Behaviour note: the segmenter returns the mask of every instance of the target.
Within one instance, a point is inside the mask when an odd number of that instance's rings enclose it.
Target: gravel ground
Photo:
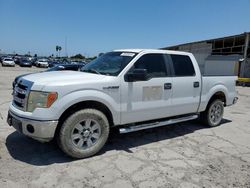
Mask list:
[[[183,188],[196,187],[250,187],[250,88],[237,87],[239,95],[239,100],[237,104],[231,107],[226,108],[223,123],[220,127],[208,128],[195,121],[176,124],[171,126],[158,128],[132,133],[121,135],[117,133],[112,133],[107,144],[99,154],[91,158],[80,160],[73,160],[62,153],[54,142],[42,144],[15,132],[13,128],[7,125],[6,120],[8,104],[11,100],[11,83],[16,75],[30,72],[41,71],[42,69],[33,68],[7,67],[0,67],[0,187],[106,187],[117,187],[121,188],[138,187],[179,187]]]

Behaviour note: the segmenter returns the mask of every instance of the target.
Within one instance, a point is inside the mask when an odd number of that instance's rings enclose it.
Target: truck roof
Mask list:
[[[192,54],[188,52],[178,51],[169,50],[153,49],[116,49],[118,50],[114,50],[112,51],[121,52],[126,52],[139,53],[143,52],[154,53],[164,53],[173,54],[186,55],[190,55]]]

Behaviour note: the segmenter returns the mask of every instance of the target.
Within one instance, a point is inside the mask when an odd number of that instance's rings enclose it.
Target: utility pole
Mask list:
[[[67,35],[65,38],[65,56],[67,57],[68,56],[67,49]]]
[[[249,33],[245,33],[245,38],[246,36],[245,41],[244,55],[243,57],[244,59],[241,65],[240,75],[241,77],[245,77],[245,69],[247,61],[247,53],[249,46],[249,41],[250,33],[248,32]]]

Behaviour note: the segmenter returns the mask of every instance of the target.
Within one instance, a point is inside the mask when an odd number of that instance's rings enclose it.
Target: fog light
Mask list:
[[[28,124],[27,127],[26,127],[28,132],[30,133],[34,133],[34,127],[30,124]]]

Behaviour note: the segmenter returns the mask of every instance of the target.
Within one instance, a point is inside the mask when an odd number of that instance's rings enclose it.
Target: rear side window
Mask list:
[[[167,75],[167,74],[164,57],[162,54],[146,54],[139,58],[135,64],[134,63],[134,68],[139,69],[146,69],[148,74],[149,79],[150,78],[157,77],[166,77]]]
[[[195,76],[195,72],[194,69],[193,64],[189,56],[183,55],[177,55],[171,54],[173,55],[170,55],[172,59],[175,75],[176,76],[180,77],[189,76]]]

